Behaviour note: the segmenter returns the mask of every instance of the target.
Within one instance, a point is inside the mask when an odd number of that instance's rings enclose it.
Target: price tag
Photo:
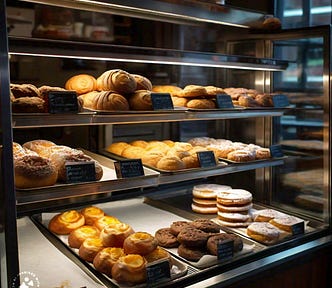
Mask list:
[[[85,182],[96,181],[96,177],[95,164],[93,161],[81,162],[71,162],[69,161],[65,163],[66,175],[67,183],[72,183]]]
[[[170,265],[169,261],[167,260],[160,260],[162,261],[157,261],[146,266],[147,274],[147,282],[149,286],[150,286],[162,280],[171,278]]]
[[[215,155],[213,151],[199,151],[201,152],[197,152],[198,159],[200,164],[200,167],[213,167],[217,165]]]
[[[77,95],[75,91],[50,91],[48,95],[48,109],[49,113],[55,114],[70,113],[78,113],[79,111],[79,107],[78,102]]]
[[[227,240],[226,240],[218,242],[217,247],[217,256],[218,260],[223,260],[228,259],[233,257],[234,253],[234,240],[229,239]]]
[[[170,93],[151,93],[151,98],[153,110],[173,110],[174,108]]]
[[[273,103],[274,107],[279,108],[283,108],[289,106],[289,101],[287,96],[282,94],[277,94],[279,95],[274,95],[272,98]]]
[[[227,94],[218,94],[217,93],[216,98],[217,107],[221,109],[230,108],[234,108],[234,107],[231,96]]]
[[[284,156],[282,149],[282,146],[280,145],[273,145],[269,147],[271,156],[273,158],[280,158]]]
[[[300,222],[295,224],[291,226],[292,234],[293,235],[300,235],[304,234],[305,229],[304,225],[304,221],[302,221]]]
[[[126,178],[144,176],[144,172],[142,164],[141,159],[129,159],[127,160],[121,160],[114,163],[115,168],[117,177],[120,178]]]

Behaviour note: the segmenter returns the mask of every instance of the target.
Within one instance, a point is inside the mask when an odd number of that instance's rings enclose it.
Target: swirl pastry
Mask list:
[[[96,78],[88,74],[81,74],[73,76],[67,80],[65,84],[65,88],[68,90],[74,90],[79,95],[87,93],[93,91],[97,89],[97,83]]]
[[[38,154],[42,153],[45,149],[47,149],[52,146],[56,146],[56,144],[50,141],[46,140],[39,139],[41,140],[34,140],[26,142],[23,145],[24,148],[31,150],[37,153]]]
[[[97,89],[100,91],[115,91],[121,94],[126,94],[133,93],[136,89],[137,86],[135,78],[129,73],[123,70],[119,69],[113,69],[105,72],[97,78]]]
[[[104,247],[100,238],[89,238],[85,239],[79,248],[79,252],[78,250],[79,255],[82,259],[92,263],[95,257],[98,253],[100,251],[106,247]]]
[[[124,250],[126,254],[133,254],[146,255],[150,253],[155,249],[157,248],[158,243],[156,239],[153,236],[146,232],[136,232],[127,237],[124,241],[123,246]]]
[[[100,234],[100,239],[101,237],[104,246],[113,247],[123,247],[123,243],[126,238],[130,235],[134,233],[134,231],[131,226],[125,223],[112,223],[104,227]]]
[[[115,217],[108,215],[106,215],[98,219],[94,222],[94,226],[96,226],[100,231],[104,229],[103,228],[110,224],[116,223],[120,223],[120,221]]]
[[[125,254],[122,248],[112,247],[106,247],[99,251],[93,260],[93,264],[96,270],[107,275],[107,276],[112,277],[112,268],[114,265],[119,259],[121,257],[125,256]]]
[[[105,214],[103,210],[97,207],[93,206],[89,206],[81,210],[81,212],[85,218],[85,224],[88,225],[93,225],[95,221],[103,217]]]
[[[56,215],[50,220],[48,227],[48,229],[52,232],[56,234],[62,235],[66,235],[70,233],[72,231],[84,225],[85,221],[84,216],[79,212],[75,210],[69,210]]]
[[[84,241],[85,239],[90,238],[98,238],[100,233],[100,232],[96,227],[87,225],[84,225],[70,232],[69,236],[68,237],[68,243],[70,247],[78,249]]]
[[[116,92],[112,91],[103,91],[95,95],[94,100],[93,109],[97,110],[116,111],[125,111],[129,110],[129,104],[126,98]]]

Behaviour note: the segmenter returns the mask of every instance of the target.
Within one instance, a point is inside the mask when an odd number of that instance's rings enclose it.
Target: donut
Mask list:
[[[207,249],[210,254],[218,256],[218,244],[221,242],[225,241],[230,240],[234,241],[233,247],[233,251],[236,252],[238,252],[242,250],[243,248],[243,243],[242,239],[238,236],[234,234],[228,233],[221,233],[216,235],[210,236],[207,242]]]
[[[255,154],[254,154],[249,151],[242,149],[244,150],[236,150],[231,152],[227,154],[227,159],[236,162],[247,162],[255,160]]]
[[[219,203],[217,203],[217,205],[218,211],[223,212],[247,212],[252,208],[253,204],[251,203],[249,203],[245,205],[229,206],[223,205]]]
[[[253,239],[263,243],[266,244],[272,244],[279,240],[280,234],[280,230],[273,225],[267,222],[254,222],[248,226],[246,231],[247,235]]]
[[[116,223],[120,223],[120,220],[113,216],[108,215],[104,215],[104,216],[97,219],[93,224],[96,227],[101,231],[105,227],[110,224]]]
[[[222,191],[231,189],[231,187],[226,185],[212,184],[200,184],[194,186],[192,192],[193,196],[197,198],[212,199],[216,199],[218,192],[218,191]]]
[[[221,228],[220,225],[219,225],[208,219],[196,219],[191,223],[193,227],[194,227],[207,233],[219,233]]]
[[[38,156],[28,154],[18,158],[15,158],[14,165],[14,177],[15,187],[21,189],[26,189],[38,187],[43,187],[50,186],[54,185],[57,181],[58,177],[58,173],[56,167],[48,159]]]
[[[81,245],[85,239],[90,238],[95,238],[99,237],[100,232],[96,227],[87,225],[84,225],[70,232],[69,236],[68,237],[68,243],[70,247],[78,249]]]
[[[200,260],[206,253],[206,252],[205,248],[199,247],[189,247],[182,244],[178,247],[177,251],[178,255],[189,261],[193,261],[196,262]]]
[[[130,235],[134,233],[134,231],[131,226],[125,223],[111,223],[104,227],[102,231],[100,233],[100,237],[102,240],[103,245],[106,247],[123,247],[123,243],[126,238]]]
[[[191,205],[191,208],[193,212],[201,214],[214,214],[218,212],[218,209],[215,204],[210,206],[211,205],[201,204],[200,204],[196,202],[195,203],[195,199],[192,200],[194,201]]]
[[[173,234],[172,233],[170,228],[160,228],[162,229],[158,229],[155,233],[155,237],[158,243],[158,245],[167,248],[179,247],[179,242],[177,241],[177,237]]]
[[[127,237],[124,241],[123,246],[124,250],[126,254],[133,254],[146,255],[152,252],[158,245],[158,241],[150,234],[146,232],[136,232]]]
[[[185,221],[174,221],[170,226],[170,231],[173,235],[177,236],[183,229],[188,227],[192,227],[191,224],[191,222]]]
[[[70,210],[58,214],[53,217],[50,221],[48,225],[48,229],[52,232],[59,235],[65,235],[69,234],[74,230],[84,225],[85,221],[84,217],[79,211],[75,210]]]
[[[85,217],[85,224],[88,225],[93,225],[95,221],[99,219],[105,215],[103,210],[97,207],[93,206],[88,206],[90,207],[86,207],[81,210],[82,215]]]
[[[252,195],[249,191],[242,189],[229,189],[227,190],[219,191],[217,195],[217,203],[219,203],[225,206],[240,206],[249,204],[252,200]]]
[[[112,268],[114,265],[119,259],[121,257],[125,256],[125,254],[122,248],[112,247],[105,247],[97,253],[93,260],[93,264],[96,270],[107,275],[107,276],[112,277]]]
[[[186,228],[181,230],[177,237],[178,241],[182,244],[188,247],[201,247],[205,246],[209,235],[205,232],[201,230],[192,227],[188,227]]]
[[[124,283],[129,285],[133,285],[142,283],[146,281],[146,267],[147,261],[143,256],[136,254],[131,254],[120,257],[117,262],[113,265],[111,273],[114,280],[120,283]]]
[[[100,251],[104,248],[101,238],[94,238],[89,238],[85,239],[79,248],[79,249],[78,253],[81,258],[86,261],[92,263],[95,257],[98,253]]]

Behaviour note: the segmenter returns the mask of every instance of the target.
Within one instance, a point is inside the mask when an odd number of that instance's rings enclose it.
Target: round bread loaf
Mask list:
[[[97,89],[97,83],[96,79],[92,75],[86,74],[79,74],[73,76],[66,81],[65,86],[66,89],[75,91],[79,95],[87,93],[93,91]]]

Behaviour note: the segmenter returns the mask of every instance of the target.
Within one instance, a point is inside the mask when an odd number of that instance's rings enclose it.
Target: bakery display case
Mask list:
[[[248,11],[210,1],[76,1],[2,1],[1,26],[1,172],[1,282],[3,287],[18,287],[28,274],[36,286],[69,287],[127,287],[127,283],[141,287],[231,287],[255,276],[257,267],[263,272],[316,252],[331,253],[331,177],[330,148],[331,26],[281,31],[277,21],[267,26],[262,12]],[[56,167],[57,178],[52,182],[42,182],[44,175],[25,177],[24,171],[31,165],[35,170],[46,164]],[[100,250],[87,253],[83,244],[86,237],[73,236],[74,218],[79,218],[77,229],[84,233],[98,230],[98,240],[92,240]],[[96,256],[101,249],[114,253],[126,264],[116,261],[107,270]],[[96,218],[89,224],[87,213],[83,222],[81,216],[86,209],[101,213],[100,218],[111,221],[97,229]],[[36,14],[34,19],[6,18],[6,12],[17,10]],[[328,259],[320,258],[326,270],[319,284],[329,286]],[[108,236],[104,227],[121,230],[125,235],[115,239]],[[28,21],[31,25],[31,33],[21,32],[13,26]],[[132,245],[139,237],[149,241],[149,248]],[[72,228],[59,224],[58,219],[73,221]],[[58,271],[52,270],[60,262],[65,264]]]

